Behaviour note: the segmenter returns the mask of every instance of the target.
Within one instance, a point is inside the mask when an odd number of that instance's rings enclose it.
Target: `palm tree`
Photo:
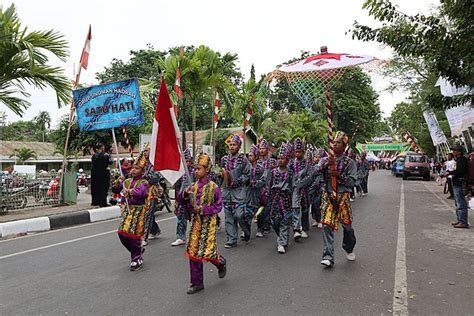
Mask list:
[[[191,103],[192,111],[193,146],[195,149],[196,113],[196,103],[200,100],[207,96],[211,99],[214,91],[217,91],[228,99],[228,94],[235,94],[236,90],[233,83],[230,78],[237,76],[234,72],[237,59],[237,54],[227,53],[223,56],[206,46],[200,46],[195,49],[191,48],[186,50],[184,56],[179,56],[173,53],[165,60],[160,62],[160,66],[164,71],[164,78],[168,85],[172,85],[175,80],[176,71],[179,63],[181,71],[181,83],[183,93]]]
[[[61,68],[48,65],[49,55],[54,55],[64,62],[68,54],[68,45],[62,34],[53,30],[28,32],[27,27],[22,26],[16,12],[15,4],[11,4],[6,10],[0,5],[0,103],[4,104],[16,114],[20,116],[31,105],[25,98],[29,97],[25,84],[34,86],[36,88],[43,89],[49,86],[55,89],[59,106],[68,103],[70,99],[71,85]]]
[[[35,120],[37,125],[42,132],[42,141],[45,142],[45,133],[46,129],[49,129],[51,125],[51,117],[49,112],[45,111],[40,111],[39,114],[33,119]]]
[[[10,158],[16,156],[17,160],[16,163],[21,164],[27,161],[28,159],[33,158],[37,158],[37,155],[35,151],[29,148],[23,147],[19,147],[21,148],[15,148],[12,155],[10,155]]]

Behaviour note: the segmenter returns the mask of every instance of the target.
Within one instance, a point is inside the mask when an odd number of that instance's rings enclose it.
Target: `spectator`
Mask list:
[[[91,160],[92,161],[91,178],[91,193],[92,201],[91,205],[95,206],[99,206],[103,207],[108,206],[107,201],[107,197],[110,178],[110,173],[108,169],[108,165],[110,164],[110,154],[105,152],[105,144],[99,144],[96,151]]]
[[[456,145],[456,146],[452,148],[454,157],[456,162],[456,166],[455,170],[451,171],[447,171],[445,175],[447,176],[452,175],[452,183],[455,202],[456,207],[456,211],[457,221],[453,222],[452,224],[454,228],[469,228],[468,219],[468,211],[465,196],[468,192],[462,192],[466,190],[462,187],[467,186],[467,178],[469,174],[469,167],[467,159],[463,156],[463,152],[464,148],[460,145]]]

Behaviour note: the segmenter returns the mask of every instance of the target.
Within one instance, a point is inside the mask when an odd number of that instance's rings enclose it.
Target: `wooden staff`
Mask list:
[[[327,91],[325,93],[326,99],[327,123],[328,121],[328,139],[330,150],[329,154],[330,158],[334,158],[334,146],[333,127],[332,118],[331,99],[329,94]],[[335,176],[331,176],[331,183],[333,194],[333,198],[337,197],[336,196],[337,184],[337,180]],[[336,166],[335,164],[331,166],[331,171],[336,171]]]

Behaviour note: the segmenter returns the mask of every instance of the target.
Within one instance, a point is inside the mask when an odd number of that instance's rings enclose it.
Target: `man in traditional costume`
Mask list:
[[[258,144],[259,152],[259,156],[258,163],[263,167],[264,171],[264,179],[266,180],[271,170],[277,166],[277,161],[273,158],[271,156],[269,152],[269,145],[267,141],[263,138],[261,138]],[[270,216],[269,218],[270,210],[265,208],[266,204],[266,187],[264,187],[261,193],[260,207],[263,207],[262,211],[257,216],[257,232],[256,237],[263,237],[265,233],[270,233]]]
[[[122,192],[122,193],[127,202],[121,205],[121,219],[118,231],[118,235],[122,243],[131,255],[130,271],[135,271],[141,269],[143,264],[142,254],[143,250],[141,242],[145,233],[146,219],[146,215],[148,208],[146,201],[147,200],[149,185],[147,180],[143,177],[144,169],[147,163],[147,159],[141,154],[134,163],[130,172],[131,178],[125,179],[122,175],[119,179],[118,185],[112,188],[114,193]]]
[[[187,148],[184,152],[186,163],[191,178],[190,181],[185,173],[174,185],[175,193],[175,213],[177,221],[176,235],[177,239],[170,246],[178,246],[186,244],[186,236],[187,222],[190,218],[190,215],[187,209],[188,204],[184,203],[184,204],[179,202],[178,195],[183,193],[188,186],[195,181],[193,161],[193,158],[190,150]]]
[[[356,243],[356,239],[354,231],[352,227],[352,213],[350,201],[350,194],[354,186],[357,176],[357,170],[356,163],[344,154],[345,149],[348,144],[348,138],[346,134],[342,132],[337,132],[334,141],[334,158],[331,157],[322,159],[319,166],[324,177],[325,181],[325,186],[321,196],[321,222],[323,225],[323,235],[324,249],[321,264],[327,268],[334,266],[334,230],[338,230],[340,221],[343,227],[343,248],[346,252],[346,258],[351,261],[355,260],[354,248]],[[332,177],[336,177],[336,192],[333,191],[332,184]]]
[[[223,256],[218,254],[216,237],[217,231],[217,215],[222,209],[222,194],[217,184],[209,179],[209,174],[211,165],[209,155],[200,153],[195,170],[195,176],[197,180],[191,186],[186,188],[183,192],[178,194],[178,198],[182,204],[187,205],[191,211],[191,226],[185,255],[189,257],[190,263],[191,285],[186,293],[193,294],[204,289],[203,280],[203,262],[208,261],[217,267],[219,279],[225,277],[226,273],[226,261]]]
[[[253,217],[256,213],[261,204],[261,197],[262,191],[265,185],[265,170],[262,164],[258,164],[259,150],[256,145],[252,145],[250,150],[248,154],[248,160],[250,164],[250,168],[248,188],[247,214],[244,221],[246,228],[245,230],[251,231],[251,225]],[[244,233],[243,239],[247,241],[250,237],[250,235],[245,235]]]
[[[247,186],[249,178],[250,165],[245,155],[239,152],[241,145],[241,140],[239,135],[234,135],[231,140],[229,146],[229,154],[221,158],[221,168],[220,177],[223,179],[222,184],[222,191],[225,216],[225,223],[227,238],[225,248],[232,248],[237,246],[238,232],[238,225],[242,228],[246,236],[250,236],[250,231],[246,229],[244,220],[246,212],[247,198]]]
[[[314,151],[313,158],[313,174],[314,180],[311,184],[309,191],[311,203],[311,212],[313,220],[312,226],[315,227],[322,228],[321,217],[321,199],[322,189],[324,185],[324,179],[321,173],[322,169],[318,168],[321,159],[327,157],[327,153],[324,148],[320,148]]]
[[[267,203],[267,207],[270,212],[270,222],[277,236],[277,251],[282,254],[284,254],[289,241],[289,232],[292,225],[293,218],[292,199],[293,180],[292,175],[292,170],[288,168],[289,158],[289,153],[287,145],[283,144],[280,148],[278,155],[278,168],[272,169],[266,181],[267,195],[266,199]]]

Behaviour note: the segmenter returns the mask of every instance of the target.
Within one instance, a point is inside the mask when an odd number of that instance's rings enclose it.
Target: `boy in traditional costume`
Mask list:
[[[338,230],[340,221],[343,228],[343,248],[346,252],[346,258],[351,261],[355,260],[354,248],[356,243],[356,239],[354,231],[352,227],[352,213],[350,201],[350,194],[354,186],[357,176],[357,170],[356,163],[351,159],[343,154],[349,141],[346,134],[342,132],[337,132],[334,141],[334,158],[325,158],[321,160],[319,167],[323,174],[325,181],[325,186],[322,191],[321,200],[321,222],[323,225],[323,236],[324,248],[321,264],[327,268],[334,266],[334,230]],[[334,195],[331,181],[332,183],[332,177],[336,177],[337,189]]]
[[[267,195],[266,199],[267,203],[267,207],[270,211],[270,222],[277,235],[277,251],[282,254],[286,252],[285,247],[288,246],[290,228],[292,224],[294,213],[292,206],[292,193],[293,185],[292,172],[290,168],[288,168],[289,158],[289,154],[287,145],[283,144],[280,148],[278,156],[278,167],[272,170],[269,175],[266,182]]]
[[[261,204],[261,198],[262,190],[265,185],[265,170],[262,164],[258,164],[258,156],[259,150],[256,145],[252,145],[250,150],[248,154],[248,160],[250,164],[250,170],[248,188],[248,196],[247,213],[246,217],[244,221],[246,226],[246,230],[250,233],[251,229],[251,224],[253,217],[256,213]],[[242,236],[244,240],[248,240],[250,238],[250,234]]]
[[[294,239],[297,240],[300,238],[308,238],[307,231],[309,231],[309,205],[310,207],[309,198],[308,187],[310,183],[308,181],[310,175],[308,171],[309,164],[305,158],[305,151],[304,144],[300,138],[296,138],[293,145],[294,153],[294,157],[291,162],[290,167],[292,170],[294,179],[293,184],[294,186],[292,194],[292,205],[294,213],[293,223]]]
[[[261,138],[258,144],[259,154],[258,164],[262,166],[264,170],[264,174],[263,176],[266,182],[266,179],[273,168],[277,167],[277,163],[275,159],[270,156],[269,149],[269,145],[267,141],[263,138]],[[256,237],[263,237],[265,233],[270,233],[270,216],[269,218],[270,210],[264,206],[266,206],[266,187],[264,187],[261,192],[261,196],[260,207],[264,208],[262,212],[257,216],[257,232]]]
[[[118,185],[112,188],[114,193],[121,192],[128,203],[123,204],[121,210],[121,219],[118,231],[118,235],[122,243],[131,255],[130,271],[135,271],[141,269],[143,265],[142,253],[143,249],[141,243],[143,237],[145,233],[146,215],[148,208],[146,201],[148,194],[149,185],[147,180],[143,176],[145,166],[147,162],[146,158],[141,154],[133,165],[130,172],[131,178],[125,179],[122,175],[119,179]]]
[[[246,226],[244,220],[246,212],[247,198],[247,185],[249,178],[250,165],[245,155],[239,152],[241,145],[241,140],[239,135],[234,135],[231,140],[229,146],[229,154],[221,158],[221,166],[222,170],[220,176],[223,180],[222,185],[222,189],[225,217],[225,225],[227,237],[225,248],[232,248],[237,246],[238,230],[238,225],[243,229],[246,236],[250,236],[250,231],[246,230]]]
[[[198,180],[189,187],[182,193],[178,194],[178,198],[182,204],[186,204],[192,210],[191,219],[191,226],[185,255],[189,257],[190,263],[191,285],[186,293],[193,294],[204,289],[203,280],[203,262],[208,261],[217,267],[219,278],[223,278],[226,273],[226,259],[218,254],[216,237],[217,229],[217,220],[218,214],[222,209],[222,195],[220,189],[214,182],[209,180],[210,165],[210,157],[206,154],[200,154],[195,169],[195,176]]]
[[[186,174],[181,177],[174,185],[175,193],[175,213],[177,221],[176,235],[177,239],[170,246],[178,246],[186,244],[186,236],[187,222],[190,218],[189,210],[187,210],[187,204],[179,203],[178,195],[182,194],[189,185],[195,181],[193,159],[190,149],[186,149],[184,152],[184,155],[189,173],[191,179],[188,179]]]
[[[155,219],[155,213],[161,201],[160,200],[163,194],[163,189],[159,183],[162,176],[159,172],[153,170],[153,166],[149,159],[150,151],[151,147],[150,144],[147,144],[143,152],[143,156],[145,157],[147,163],[144,169],[144,178],[148,181],[149,187],[148,194],[146,202],[147,207],[146,220],[145,233],[142,242],[142,246],[147,246],[148,240],[157,239],[161,233],[161,229]]]

